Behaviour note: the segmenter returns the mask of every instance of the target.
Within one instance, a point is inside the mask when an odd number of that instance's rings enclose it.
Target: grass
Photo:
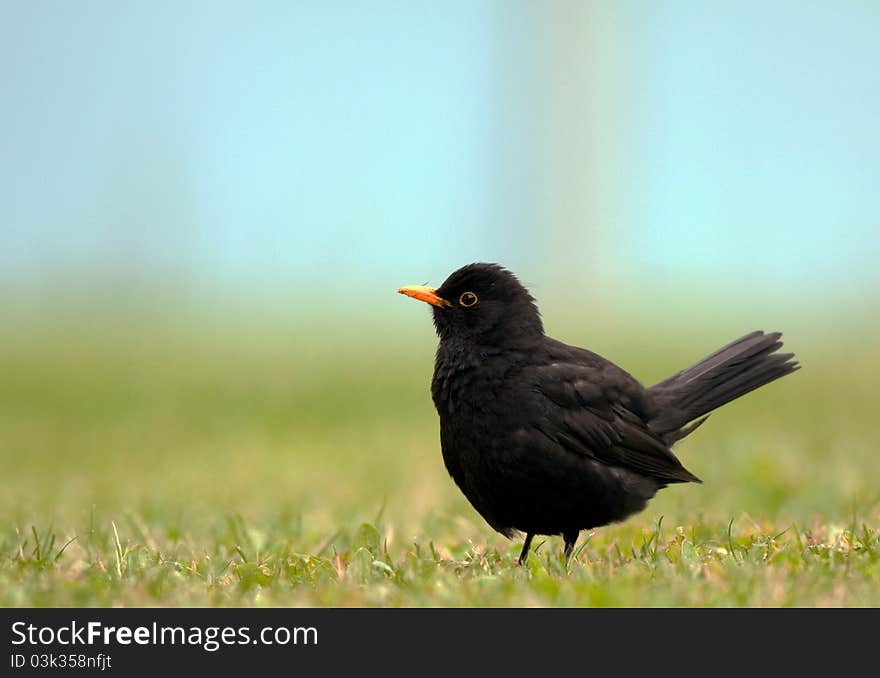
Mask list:
[[[725,408],[676,450],[705,484],[667,488],[638,517],[582,534],[579,552],[566,569],[559,537],[540,538],[526,568],[514,566],[520,545],[492,532],[459,494],[441,465],[436,420],[427,390],[435,341],[425,317],[419,316],[392,335],[361,323],[355,336],[346,323],[316,319],[307,327],[238,322],[157,322],[155,317],[115,317],[88,324],[54,315],[50,322],[19,324],[0,338],[0,606],[222,605],[279,606],[880,606],[880,466],[875,429],[880,352],[875,332],[787,333],[788,342],[806,366],[801,372]],[[690,333],[685,343],[659,343],[655,333],[620,332],[611,324],[556,333],[560,338],[591,346],[651,383],[737,335],[726,328]]]
[[[301,522],[278,519],[267,525],[249,525],[238,516],[218,520],[212,532],[203,535],[181,534],[159,523],[148,524],[131,514],[119,532],[116,525],[87,527],[62,545],[54,530],[9,533],[2,547],[9,556],[3,571],[3,605],[71,606],[232,605],[283,606],[781,606],[875,606],[880,604],[880,532],[864,523],[783,528],[744,519],[739,527],[700,520],[686,528],[663,529],[661,520],[652,529],[641,522],[591,533],[566,568],[554,538],[541,542],[524,569],[514,566],[518,546],[468,539],[466,535],[480,533],[479,525],[454,521],[437,532],[436,537],[402,544],[393,528],[369,523],[328,534],[303,531]]]

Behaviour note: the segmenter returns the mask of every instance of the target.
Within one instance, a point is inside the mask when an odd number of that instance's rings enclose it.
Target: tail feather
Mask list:
[[[721,406],[766,384],[799,369],[792,353],[776,353],[782,346],[781,333],[756,331],[742,337],[716,351],[690,367],[651,387],[649,391],[657,406],[657,415],[650,421],[650,428],[665,438],[670,444],[686,436],[705,420],[705,415]],[[685,425],[701,417],[700,421],[686,427]]]

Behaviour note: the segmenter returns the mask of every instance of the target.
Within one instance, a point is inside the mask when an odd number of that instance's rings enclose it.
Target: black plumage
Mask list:
[[[570,346],[546,336],[534,298],[510,271],[496,264],[470,264],[454,272],[437,290],[422,286],[401,287],[400,292],[432,304],[434,324],[440,338],[431,390],[439,417],[442,454],[448,472],[473,506],[494,529],[511,538],[517,531],[527,534],[519,562],[526,559],[533,534],[562,535],[568,559],[580,531],[621,520],[643,509],[658,490],[672,483],[701,482],[675,457],[670,447],[701,424],[710,411],[798,368],[792,354],[779,354],[780,334],[757,331],[740,338],[679,373],[647,389],[613,363],[588,350]]]

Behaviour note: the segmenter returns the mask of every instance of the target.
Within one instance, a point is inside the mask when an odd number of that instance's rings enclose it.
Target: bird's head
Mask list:
[[[543,325],[533,297],[512,272],[499,265],[488,263],[475,263],[464,266],[452,273],[439,288],[413,285],[399,288],[398,292],[432,305],[434,324],[441,341],[448,339],[463,339],[487,345],[509,346],[536,340],[543,336]]]

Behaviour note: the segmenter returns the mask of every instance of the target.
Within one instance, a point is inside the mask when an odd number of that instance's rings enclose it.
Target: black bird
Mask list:
[[[715,352],[694,365],[648,388],[616,365],[591,351],[562,343],[546,335],[534,298],[510,271],[496,264],[474,263],[458,269],[437,289],[424,286],[404,286],[397,291],[432,305],[434,325],[440,339],[430,391],[439,416],[442,453],[447,470],[466,497],[490,526],[510,539],[518,531],[526,534],[518,563],[525,563],[534,534],[563,536],[566,562],[581,531],[618,521],[644,509],[656,492],[671,483],[702,482],[674,456],[670,447],[704,422],[708,412],[799,368],[791,353],[775,353],[782,345],[780,333],[751,332]]]

